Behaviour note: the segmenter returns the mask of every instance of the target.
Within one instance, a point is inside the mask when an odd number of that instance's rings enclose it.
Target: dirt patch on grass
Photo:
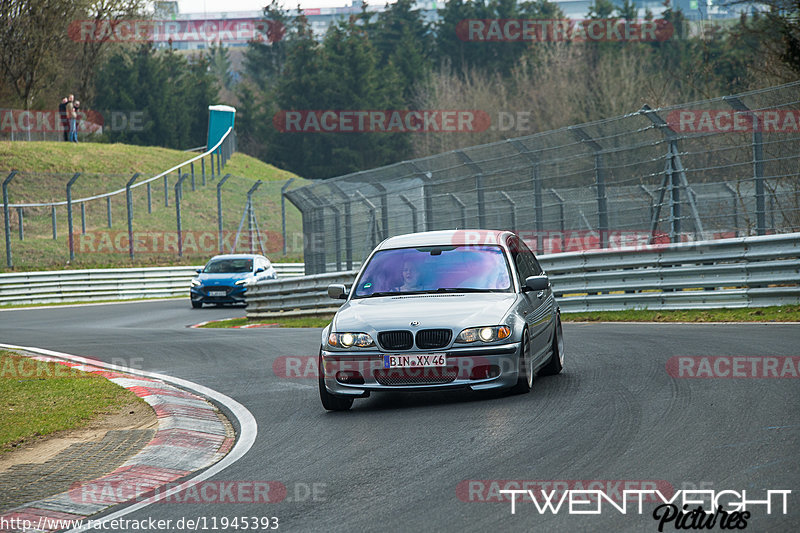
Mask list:
[[[0,473],[18,464],[44,463],[71,445],[76,443],[102,440],[106,433],[111,430],[142,429],[155,429],[158,425],[158,420],[154,411],[147,403],[139,400],[134,400],[110,412],[98,415],[86,426],[80,429],[60,431],[44,437],[37,437],[21,442],[7,445],[0,455]]]

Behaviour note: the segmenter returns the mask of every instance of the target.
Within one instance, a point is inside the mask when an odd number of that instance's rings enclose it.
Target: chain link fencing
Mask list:
[[[306,274],[351,270],[384,238],[404,233],[445,229],[513,229],[538,253],[545,253],[794,232],[800,228],[800,81],[785,85],[660,109],[644,106],[635,113],[408,161],[326,180],[285,192],[285,197],[302,212]]]

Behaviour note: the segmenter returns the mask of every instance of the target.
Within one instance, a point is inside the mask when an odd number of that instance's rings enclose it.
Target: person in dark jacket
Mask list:
[[[63,131],[63,138],[66,143],[69,139],[69,122],[67,116],[67,111],[66,111],[68,99],[67,97],[63,97],[58,107],[60,123]]]

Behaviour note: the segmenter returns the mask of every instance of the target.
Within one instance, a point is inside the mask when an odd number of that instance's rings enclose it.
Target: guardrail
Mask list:
[[[180,212],[181,190],[181,168],[190,167],[188,172],[184,170],[183,177],[191,176],[192,191],[195,187],[195,162],[200,161],[202,182],[206,185],[205,157],[210,156],[212,180],[215,175],[214,167],[216,158],[216,175],[220,176],[224,166],[236,150],[236,137],[232,127],[229,127],[215,145],[201,153],[150,178],[136,182],[140,174],[135,172],[124,188],[83,198],[72,199],[71,188],[81,175],[78,171],[66,184],[66,199],[62,201],[27,203],[9,203],[8,186],[18,172],[13,169],[2,182],[2,191],[6,260],[6,267],[13,268],[9,209],[16,209],[20,222],[20,239],[22,239],[23,213],[25,208],[51,207],[52,217],[53,239],[56,239],[56,206],[66,206],[68,214],[69,261],[74,260],[74,249],[72,208],[74,204],[81,204],[82,224],[85,222],[84,213],[86,203],[105,198],[109,227],[111,227],[111,197],[125,194],[127,212],[127,223],[130,247],[130,258],[134,257],[131,190],[144,185],[147,185],[148,213],[150,209],[150,191],[151,183],[159,179],[163,179],[166,204],[168,196],[168,174],[178,171],[178,181],[175,185],[175,201],[177,205],[176,217],[178,234],[179,256],[182,255],[180,234],[181,230]]]
[[[196,269],[203,266],[176,266],[172,267],[104,269],[53,271],[0,274],[0,305],[16,305],[98,301],[149,298],[188,297],[190,280],[196,275]],[[305,266],[301,263],[272,263],[279,277],[295,277],[303,273]]]
[[[718,307],[752,307],[800,303],[800,233],[750,237],[612,250],[596,250],[539,256],[539,260],[550,277],[554,292],[564,312],[621,310],[626,309],[692,309]],[[254,319],[334,313],[340,304],[327,296],[327,285],[333,283],[353,284],[357,271],[337,273],[315,275],[292,279],[264,281],[250,286],[247,293],[247,316]]]

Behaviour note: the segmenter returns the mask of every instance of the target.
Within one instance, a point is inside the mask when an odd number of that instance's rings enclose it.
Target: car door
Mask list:
[[[529,291],[525,289],[525,278],[529,275],[530,266],[525,260],[524,256],[521,252],[519,239],[514,235],[508,239],[507,243],[511,256],[515,273],[518,279],[521,293],[518,311],[525,321],[528,326],[532,342],[534,334],[533,326],[535,303],[530,297]]]
[[[513,244],[509,243],[515,263],[517,272],[520,279],[520,285],[524,302],[527,312],[524,316],[529,330],[534,359],[538,359],[543,356],[548,346],[548,333],[547,329],[550,321],[550,312],[547,305],[547,291],[530,291],[525,284],[527,277],[542,274],[541,269],[530,250],[523,241],[513,236]]]
[[[555,301],[551,286],[548,283],[548,287],[542,291],[530,292],[531,297],[535,296],[539,302],[537,309],[538,314],[541,318],[537,326],[537,343],[542,351],[542,357],[549,348],[554,330],[554,323]],[[546,275],[532,251],[526,246],[524,242],[520,242],[523,252],[530,264],[534,275]]]

